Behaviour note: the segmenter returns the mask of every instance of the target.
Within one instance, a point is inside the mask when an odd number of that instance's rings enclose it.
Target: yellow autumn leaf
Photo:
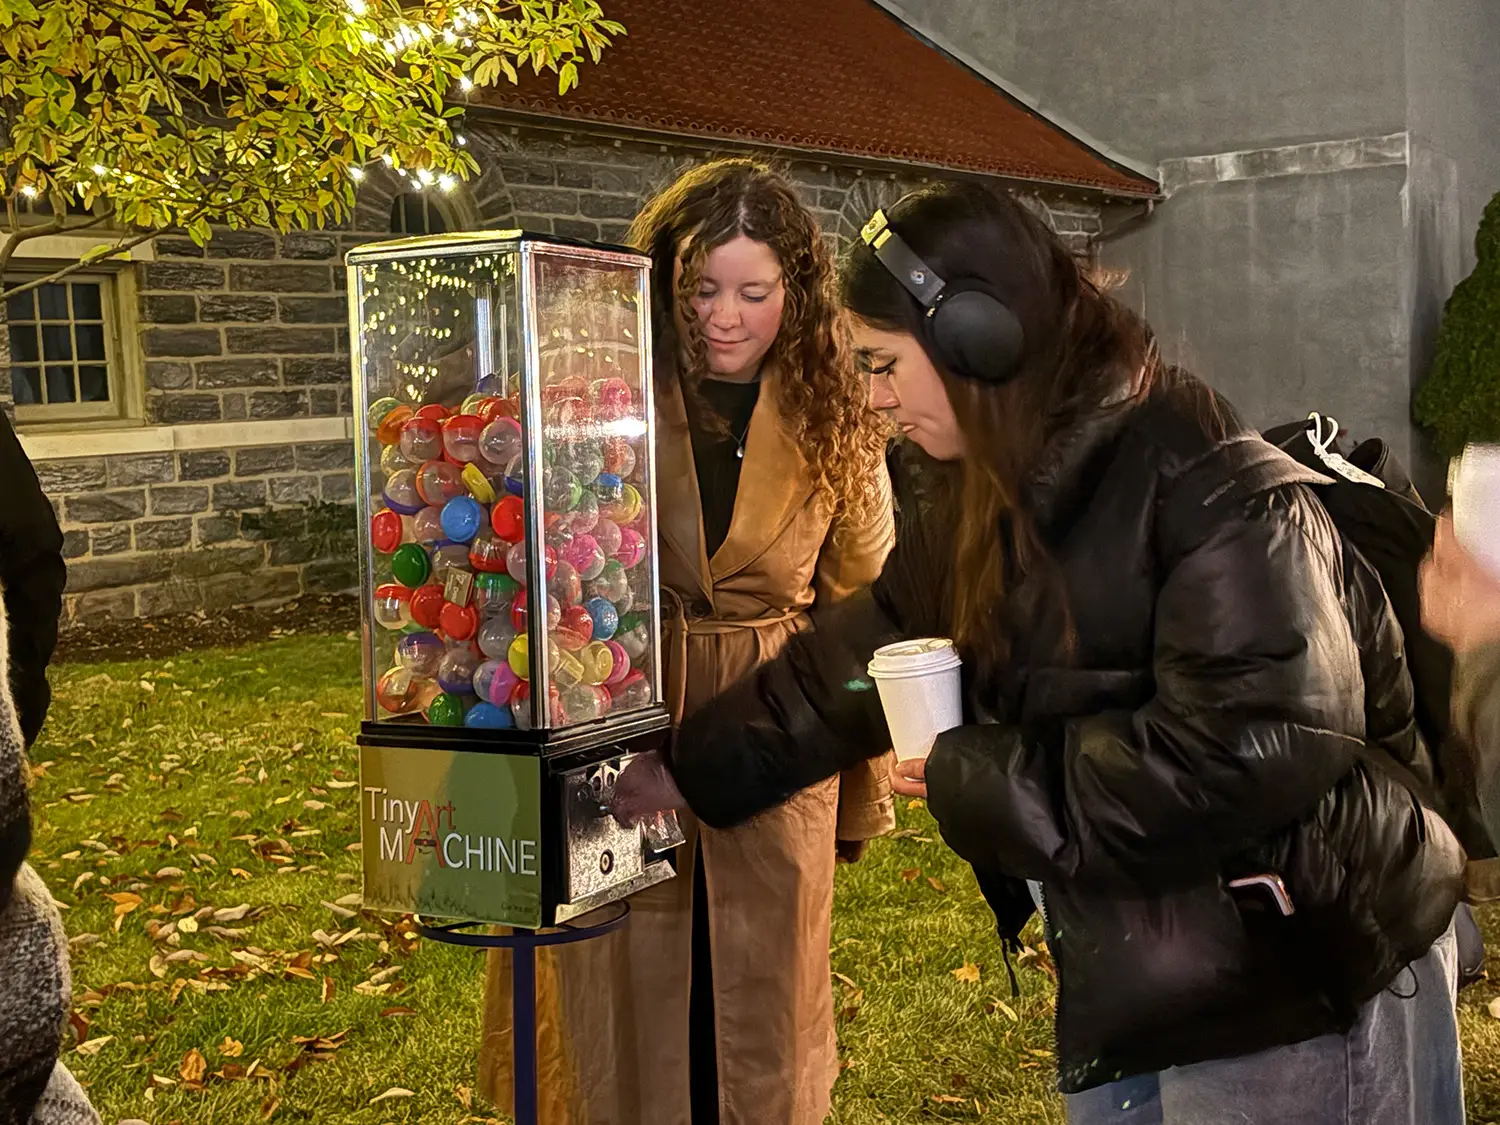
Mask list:
[[[243,1051],[243,1045],[241,1042],[226,1036],[218,1048],[218,1052],[221,1057],[230,1058],[242,1057]]]
[[[184,1056],[179,1068],[179,1074],[184,1082],[200,1082],[207,1071],[207,1063],[205,1058],[197,1048],[192,1048]]]
[[[979,983],[981,979],[980,968],[975,964],[967,961],[961,968],[952,971],[955,978],[964,983]]]

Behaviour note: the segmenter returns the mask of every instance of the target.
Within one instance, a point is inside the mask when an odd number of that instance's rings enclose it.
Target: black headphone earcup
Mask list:
[[[987,292],[965,289],[947,296],[937,305],[929,321],[935,348],[954,374],[988,383],[1003,383],[1015,374],[1024,349],[1024,332],[1018,319],[1009,307]]]

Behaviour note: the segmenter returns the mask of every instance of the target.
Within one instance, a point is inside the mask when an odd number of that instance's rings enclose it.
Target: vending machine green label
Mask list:
[[[530,756],[431,749],[361,746],[361,832],[365,904],[373,909],[409,912],[435,918],[474,920],[534,929],[541,927],[542,905],[541,846],[541,783],[539,759]]]

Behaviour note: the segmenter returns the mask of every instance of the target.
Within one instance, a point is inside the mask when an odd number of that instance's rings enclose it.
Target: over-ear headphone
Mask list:
[[[984,283],[972,279],[944,280],[891,227],[883,210],[877,210],[861,231],[861,239],[879,261],[923,307],[928,343],[947,369],[957,375],[985,383],[1003,384],[1015,376],[1025,344],[1023,328],[1014,312]]]

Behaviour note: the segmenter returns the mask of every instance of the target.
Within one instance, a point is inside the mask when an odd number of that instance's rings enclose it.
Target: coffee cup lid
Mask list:
[[[894,643],[877,649],[868,670],[872,676],[891,675],[903,676],[947,669],[961,663],[952,641],[946,638],[921,638]]]

